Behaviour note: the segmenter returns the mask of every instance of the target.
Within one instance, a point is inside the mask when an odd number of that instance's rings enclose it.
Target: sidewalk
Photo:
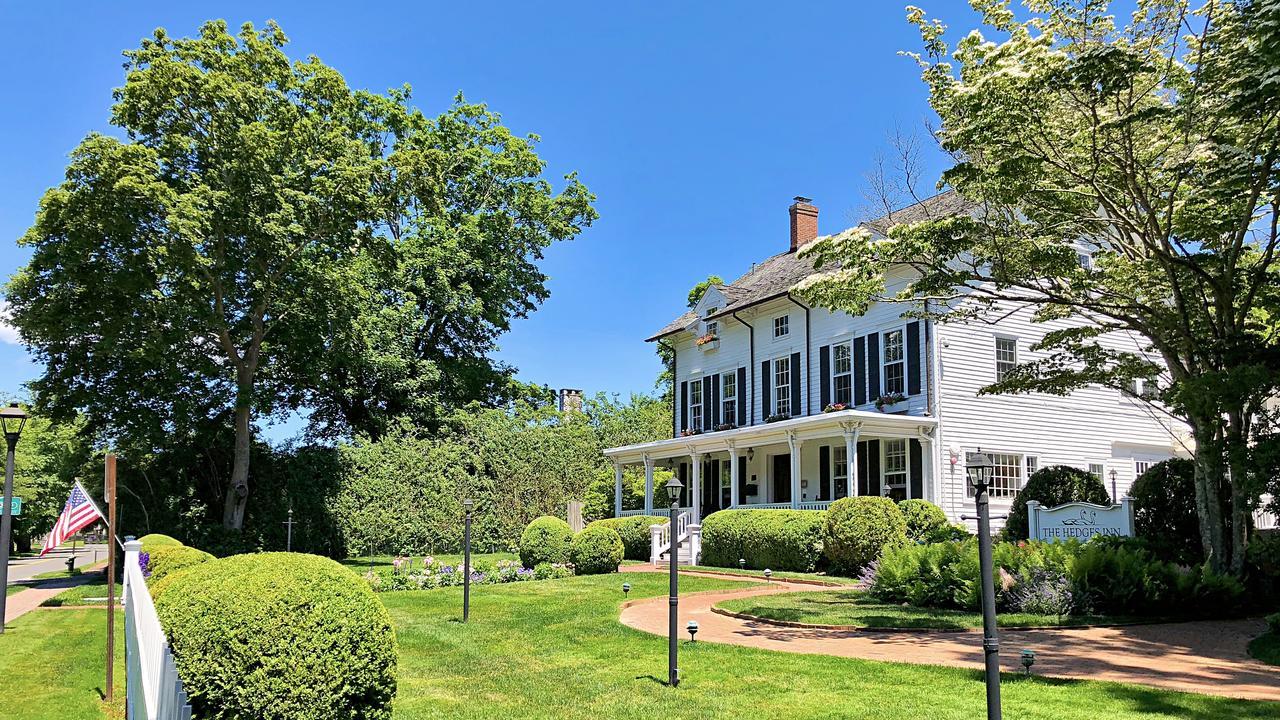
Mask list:
[[[1113,627],[1000,631],[1002,668],[1007,672],[1022,672],[1018,657],[1024,647],[1036,651],[1034,674],[1071,679],[1110,681],[1245,699],[1280,701],[1280,667],[1266,665],[1247,656],[1247,643],[1266,628],[1261,620],[1249,619]],[[983,665],[981,632],[901,632],[833,630],[783,627],[716,614],[710,608],[723,600],[784,592],[813,591],[813,586],[776,581],[768,585],[697,594],[681,597],[679,627],[693,619],[699,623],[698,641],[718,642],[776,651],[981,669]],[[624,603],[621,623],[649,633],[665,635],[667,631],[668,598],[661,596]]]
[[[15,619],[41,606],[44,601],[55,596],[72,587],[103,580],[106,576],[101,573],[87,572],[81,575],[36,582],[20,592],[7,596],[4,622],[6,626]],[[106,564],[99,563],[95,568]]]

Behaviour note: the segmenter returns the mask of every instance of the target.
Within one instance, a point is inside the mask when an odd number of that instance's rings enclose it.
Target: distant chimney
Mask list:
[[[570,389],[566,388],[559,391],[559,411],[567,413],[579,413],[583,411],[583,391],[579,389]]]
[[[811,198],[796,196],[793,203],[789,208],[790,218],[790,250],[794,252],[818,237],[818,208],[811,204]]]

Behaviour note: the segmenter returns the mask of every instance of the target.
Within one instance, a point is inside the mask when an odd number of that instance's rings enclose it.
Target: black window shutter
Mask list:
[[[688,430],[688,417],[689,397],[688,382],[685,381],[680,383],[680,402],[679,414],[680,431]]]
[[[713,427],[712,422],[713,402],[712,400],[713,384],[711,376],[704,376],[702,380],[703,386],[702,398],[703,408],[702,416],[703,430],[709,430]]]
[[[680,462],[678,469],[678,475],[684,487],[681,489],[679,506],[684,507],[690,504],[684,501],[690,491],[690,484],[688,468],[688,462]],[[665,501],[669,502],[669,495]]]
[[[915,439],[909,439],[909,466],[910,498],[917,499],[923,499],[923,466],[922,447],[919,441]]]
[[[831,447],[822,445],[819,449],[819,477],[818,500],[821,501],[829,500],[827,492],[828,485],[830,478],[830,461]]]
[[[801,395],[800,391],[801,383],[801,354],[798,352],[791,354],[790,363],[790,374],[791,396],[790,401],[791,407],[790,414],[793,418],[801,415]]]
[[[738,459],[738,463],[739,503],[746,503],[748,478],[747,475],[747,458],[741,455]]]
[[[854,386],[854,405],[860,405],[866,403],[867,399],[865,338],[859,337],[853,341],[853,364]]]
[[[737,411],[737,415],[736,422],[738,426],[745,426],[747,423],[747,400],[746,367],[739,367],[737,371],[736,395],[736,399],[735,403]]]
[[[720,401],[721,383],[719,374],[711,377],[712,399],[712,422],[711,429],[714,429],[717,425],[721,424],[722,407]]]
[[[824,410],[831,403],[831,349],[829,345],[820,347],[820,410]]]
[[[773,414],[770,410],[771,379],[770,368],[770,362],[767,360],[761,362],[761,420],[762,422]]]
[[[872,440],[867,442],[868,482],[869,494],[876,495],[881,495],[881,479],[880,440]]]
[[[867,336],[867,364],[869,387],[869,400],[874,401],[881,395],[880,382],[881,370],[879,348],[879,336],[877,332]]]
[[[920,337],[920,325],[919,320],[908,324],[906,328],[907,362],[907,382],[909,395],[915,395],[921,393],[921,360]]]
[[[862,441],[857,443],[857,451],[858,495],[869,495],[868,448],[868,441]]]

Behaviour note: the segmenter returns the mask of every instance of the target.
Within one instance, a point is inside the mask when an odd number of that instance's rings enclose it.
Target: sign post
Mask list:
[[[1062,542],[1074,539],[1084,542],[1097,535],[1112,536],[1134,536],[1133,508],[1131,498],[1125,496],[1118,505],[1105,506],[1082,502],[1073,502],[1046,509],[1037,501],[1031,500],[1027,501],[1029,539],[1050,542]]]
[[[108,518],[107,583],[108,587],[107,622],[106,675],[105,696],[107,703],[113,700],[114,677],[114,653],[115,637],[114,628],[116,555],[116,458],[114,454],[106,454],[105,461],[104,494],[108,508]]]

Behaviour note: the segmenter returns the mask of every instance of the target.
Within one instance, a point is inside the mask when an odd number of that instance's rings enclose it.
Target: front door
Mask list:
[[[704,460],[701,491],[702,516],[704,517],[722,508],[720,500],[720,461],[716,459]]]
[[[782,454],[772,456],[772,471],[771,475],[773,486],[772,503],[787,503],[791,501],[791,481],[790,454]]]

